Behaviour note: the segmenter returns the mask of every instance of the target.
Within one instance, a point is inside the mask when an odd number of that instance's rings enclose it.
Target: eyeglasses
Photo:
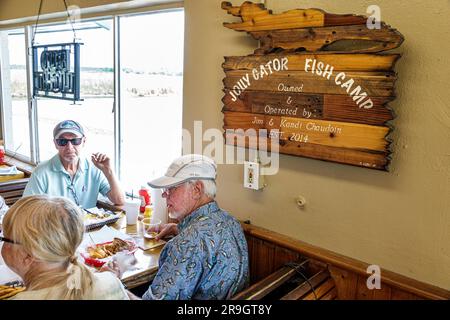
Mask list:
[[[0,236],[0,243],[1,241],[13,244],[19,244],[19,243],[7,238]]]
[[[71,139],[59,138],[61,139],[56,139],[56,144],[59,146],[66,146],[70,140],[70,142],[73,145],[80,145],[82,142],[83,138],[75,138]]]
[[[168,196],[173,193],[176,189],[186,184],[187,183],[182,183],[182,184],[168,188],[162,188],[163,194],[164,194],[165,192],[166,196]]]

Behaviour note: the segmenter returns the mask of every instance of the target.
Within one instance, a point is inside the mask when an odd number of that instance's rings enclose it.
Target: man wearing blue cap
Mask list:
[[[69,198],[79,206],[85,208],[91,208],[96,206],[98,195],[100,193],[105,196],[116,205],[123,205],[124,201],[124,194],[117,180],[111,167],[110,159],[106,155],[99,153],[92,154],[91,158],[91,162],[81,156],[86,138],[83,128],[78,122],[71,120],[66,120],[57,124],[53,131],[54,143],[58,153],[51,159],[43,162],[35,168],[24,192],[24,196],[39,194],[46,194],[54,196],[61,196]]]

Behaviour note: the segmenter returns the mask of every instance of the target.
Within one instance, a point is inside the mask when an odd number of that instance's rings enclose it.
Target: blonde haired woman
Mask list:
[[[84,226],[80,209],[72,202],[64,198],[41,195],[22,198],[13,205],[6,214],[3,220],[3,238],[4,244],[1,252],[6,264],[25,281],[26,290],[16,295],[13,299],[128,299],[128,295],[120,281],[115,275],[109,272],[93,273],[83,264],[77,261],[76,250],[83,238]]]

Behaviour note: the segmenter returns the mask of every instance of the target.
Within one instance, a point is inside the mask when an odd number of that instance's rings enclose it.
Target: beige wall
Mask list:
[[[421,1],[398,1],[378,0],[383,20],[401,32],[406,39],[400,49],[403,55],[396,68],[399,75],[397,86],[398,99],[391,104],[396,113],[392,165],[389,173],[292,156],[281,156],[279,174],[267,178],[268,186],[263,192],[250,191],[242,187],[243,165],[220,165],[219,170],[219,204],[241,219],[250,219],[252,223],[299,239],[307,242],[443,288],[450,289],[450,66],[450,33],[449,4],[447,0]],[[221,0],[185,0],[186,15],[184,111],[183,126],[192,131],[194,120],[203,120],[203,128],[221,128],[223,124],[221,109],[223,71],[221,67],[224,55],[245,55],[251,53],[257,44],[248,35],[224,28],[222,22],[238,20],[220,9]],[[285,0],[267,0],[266,5],[277,13],[290,9],[312,7],[321,8],[331,13],[348,13],[365,14],[367,6],[375,2],[368,0],[301,1]],[[297,208],[294,199],[298,194],[307,198],[307,206],[302,210]],[[234,0],[234,6],[243,2]]]

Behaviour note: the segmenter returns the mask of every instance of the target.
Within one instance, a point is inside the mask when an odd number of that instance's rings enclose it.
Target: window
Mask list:
[[[123,123],[122,181],[128,190],[143,185],[152,178],[163,174],[174,158],[181,155],[182,119],[183,52],[184,38],[184,15],[182,11],[175,12],[146,14],[120,18],[120,43],[122,114]],[[143,37],[137,37],[135,33],[145,30]]]
[[[81,97],[85,100],[74,104],[70,101],[40,98],[36,101],[38,118],[38,130],[40,157],[41,161],[51,158],[56,152],[53,142],[53,127],[62,120],[69,119],[77,121],[84,127],[86,134],[85,156],[90,157],[90,153],[97,152],[107,153],[112,159],[114,154],[114,81],[113,40],[112,19],[73,24],[76,34],[83,44],[80,51],[81,73],[80,77]],[[48,44],[72,42],[74,36],[70,25],[62,24],[46,27],[39,27],[34,41],[38,44]]]
[[[118,16],[113,18],[81,21],[73,24],[77,37],[83,44],[81,48],[81,97],[85,100],[75,103],[64,100],[37,98],[33,104],[36,108],[30,108],[28,93],[33,91],[28,86],[26,60],[26,39],[32,39],[31,27],[0,32],[1,94],[2,131],[6,144],[8,156],[16,152],[30,161],[40,163],[56,154],[52,133],[54,126],[61,120],[72,119],[80,122],[85,129],[87,138],[84,152],[87,157],[94,152],[107,153],[117,164],[116,169],[120,174],[119,178],[126,190],[136,192],[139,187],[157,175],[161,175],[174,158],[181,155],[182,139],[182,101],[184,34],[184,10],[179,10]],[[35,43],[39,45],[72,42],[74,36],[70,24],[61,23],[49,25],[39,25],[35,37]]]
[[[0,70],[2,88],[1,93],[1,100],[3,120],[3,136],[7,152],[20,157],[21,156],[26,160],[30,160],[31,156],[29,122],[29,112],[27,96],[27,82],[25,38],[23,29],[0,32],[0,46],[1,72]]]

